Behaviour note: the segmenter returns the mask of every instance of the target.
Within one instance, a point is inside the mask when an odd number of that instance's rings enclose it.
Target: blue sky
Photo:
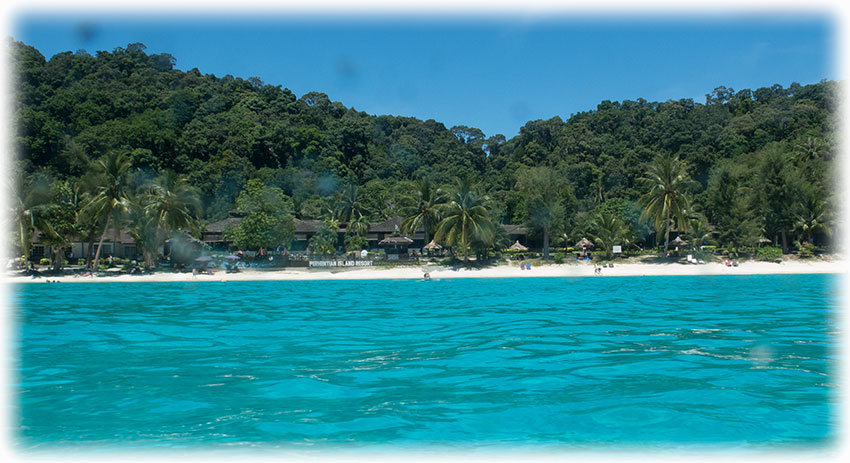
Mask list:
[[[719,85],[740,89],[838,79],[836,61],[837,23],[825,15],[780,14],[707,16],[695,12],[680,16],[662,15],[635,18],[555,15],[546,19],[462,16],[418,19],[413,16],[358,17],[349,19],[283,15],[227,18],[222,16],[192,17],[178,14],[138,16],[64,15],[60,17],[32,13],[14,18],[12,37],[36,47],[48,58],[59,52],[84,49],[92,53],[141,41],[150,53],[172,53],[180,70],[198,69],[203,73],[261,78],[264,82],[289,88],[299,96],[310,91],[320,91],[350,107],[373,114],[391,114],[438,120],[449,127],[460,124],[481,128],[488,136],[501,133],[511,138],[527,120],[546,119],[594,109],[601,100],[645,99],[651,101],[688,98],[704,103],[704,95]]]

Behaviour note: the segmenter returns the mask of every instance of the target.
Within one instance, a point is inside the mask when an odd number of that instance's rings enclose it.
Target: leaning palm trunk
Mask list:
[[[64,263],[64,247],[51,246],[51,251],[53,255],[53,271],[57,272],[61,270]]]
[[[27,234],[25,230],[24,223],[22,219],[20,222],[20,246],[23,257],[28,259],[30,251],[29,246],[29,241],[26,236]]]
[[[99,265],[99,259],[101,252],[103,242],[108,231],[109,223],[111,219],[112,215],[112,211],[110,211],[107,216],[105,225],[104,230],[98,243],[97,250],[94,257],[92,269],[97,269]]]
[[[468,261],[468,254],[467,250],[468,246],[467,241],[467,236],[466,223],[467,222],[463,221],[462,228],[462,233],[461,235],[463,251],[464,257],[464,261]]]
[[[145,250],[143,253],[145,262],[144,266],[146,271],[150,271],[153,267],[153,253],[149,250]]]
[[[87,268],[91,268],[92,266],[92,255],[94,244],[95,239],[95,235],[91,232],[88,237],[88,248],[86,258],[87,264]]]
[[[782,228],[781,231],[782,247],[783,253],[788,253],[787,237],[786,232],[784,228]]]

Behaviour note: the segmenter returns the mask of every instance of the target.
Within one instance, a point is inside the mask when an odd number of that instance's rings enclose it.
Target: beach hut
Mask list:
[[[442,249],[442,246],[438,244],[432,239],[428,244],[422,248],[430,254],[431,251],[438,251]]]
[[[438,244],[433,240],[431,240],[425,247],[424,245],[424,249],[429,250],[438,250],[442,249],[442,246]]]
[[[685,241],[679,236],[677,236],[675,240],[674,240],[669,244],[676,246],[677,252],[679,249],[679,247],[683,247],[688,245],[689,244]]]
[[[577,243],[576,242],[576,246],[585,248],[590,247],[592,248],[595,244],[586,238],[584,238]]]
[[[406,236],[398,234],[393,234],[388,236],[379,242],[379,246],[385,246],[388,261],[389,260],[398,260],[400,255],[407,256],[408,252],[407,250],[414,241]]]
[[[513,250],[522,251],[527,251],[528,249],[527,247],[523,245],[517,240],[513,245],[511,245],[509,249]]]
[[[761,236],[758,241],[758,244],[759,248],[762,244],[771,243],[773,241],[763,236]]]
[[[581,247],[582,249],[582,255],[586,254],[587,249],[589,248],[593,248],[595,244],[586,238],[584,238],[577,243],[576,242],[576,247]]]

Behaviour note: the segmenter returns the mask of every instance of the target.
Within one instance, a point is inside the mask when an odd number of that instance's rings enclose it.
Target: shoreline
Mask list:
[[[727,267],[721,263],[692,264],[676,263],[629,263],[617,264],[612,268],[603,268],[601,275],[594,275],[594,266],[588,263],[554,264],[534,266],[529,270],[521,270],[517,264],[498,266],[480,269],[459,269],[425,264],[416,267],[320,269],[243,270],[238,273],[225,273],[222,269],[212,275],[201,274],[194,276],[190,273],[158,273],[147,275],[122,275],[98,277],[52,276],[45,275],[40,278],[13,275],[8,273],[3,275],[3,283],[46,283],[50,282],[73,283],[148,282],[217,282],[240,281],[291,281],[421,279],[427,271],[433,280],[463,278],[518,278],[541,277],[600,277],[623,276],[697,276],[789,274],[847,274],[848,265],[844,260],[819,261],[786,261],[781,263],[757,262],[745,262],[736,267]]]

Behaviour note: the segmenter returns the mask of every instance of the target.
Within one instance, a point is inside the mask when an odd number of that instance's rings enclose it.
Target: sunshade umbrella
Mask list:
[[[395,245],[412,244],[413,240],[405,236],[393,236],[391,235],[379,242],[379,245]]]
[[[424,249],[431,250],[437,250],[442,249],[442,246],[438,244],[433,240],[431,240],[428,244],[424,246]]]
[[[680,236],[677,236],[675,240],[670,243],[670,244],[678,247],[679,246],[687,246],[688,244],[686,241],[682,240]]]
[[[509,249],[513,250],[526,251],[528,250],[528,248],[517,241],[512,245],[511,245]]]
[[[577,243],[576,242],[576,246],[581,247],[593,247],[594,245],[595,244],[586,238],[583,238],[582,240]]]

